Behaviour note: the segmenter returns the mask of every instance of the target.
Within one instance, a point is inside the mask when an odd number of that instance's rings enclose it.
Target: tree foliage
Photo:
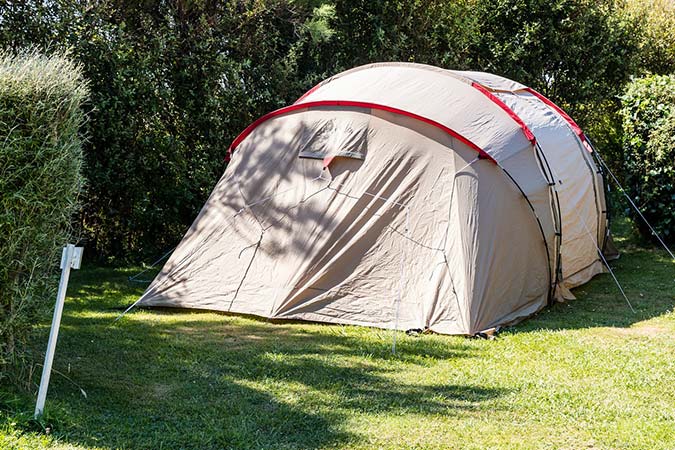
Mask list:
[[[633,56],[636,49],[636,42],[632,32],[634,24],[627,18],[617,13],[612,0],[489,0],[475,3],[480,17],[480,39],[475,43],[476,65],[489,72],[498,73],[521,82],[538,90],[548,97],[555,99],[578,118],[585,105],[617,96],[633,71]]]
[[[91,252],[105,259],[143,259],[172,247],[187,228],[225,166],[223,160],[228,146],[240,131],[261,114],[292,102],[315,83],[344,69],[371,62],[398,60],[430,64],[448,68],[490,71],[527,83],[563,105],[596,135],[612,139],[595,139],[603,146],[617,143],[619,92],[639,63],[636,53],[642,34],[637,16],[617,7],[618,0],[459,0],[450,2],[437,0],[238,0],[184,0],[75,2],[67,0],[30,0],[0,4],[0,45],[15,49],[36,44],[49,51],[67,48],[83,66],[92,90],[85,157],[88,192],[80,220]]]
[[[675,3],[671,0],[623,0],[619,4],[623,12],[630,18],[640,24],[637,35],[639,51],[636,55],[638,66],[641,72],[657,74],[667,74],[675,72]]]
[[[326,11],[280,1],[221,2],[211,1],[125,2],[53,2],[45,0],[5,6],[2,34],[4,42],[15,49],[27,44],[68,48],[83,65],[85,75],[91,82],[92,100],[85,155],[88,192],[80,220],[90,249],[102,258],[132,258],[147,257],[175,244],[191,221],[225,166],[223,161],[228,144],[245,125],[263,113],[289,102],[302,92],[302,77],[295,63],[297,42],[317,34]]]

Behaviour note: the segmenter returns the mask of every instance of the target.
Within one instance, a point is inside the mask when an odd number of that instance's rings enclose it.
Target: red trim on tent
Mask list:
[[[324,169],[329,167],[329,166],[335,158],[335,156],[328,156],[323,159],[323,167]]]
[[[575,134],[579,137],[583,144],[586,149],[590,152],[592,152],[592,148],[588,142],[586,136],[576,122],[563,110],[549,99],[535,90],[529,87],[528,86],[525,90],[535,96],[540,100],[551,108],[559,114],[569,125]]]
[[[523,132],[525,136],[533,145],[536,144],[536,138],[530,129],[516,113],[501,100],[480,84],[476,82],[472,82],[471,85],[483,94],[490,100],[497,105],[503,110],[519,125]]]
[[[388,106],[374,103],[357,101],[343,100],[322,100],[320,101],[312,101],[300,104],[296,103],[271,112],[261,117],[252,123],[237,136],[228,150],[228,154],[231,154],[245,138],[255,130],[261,124],[275,117],[294,111],[313,107],[330,106],[358,107],[385,111],[400,115],[409,117],[433,126],[443,131],[467,145],[479,153],[480,157],[490,160],[496,164],[496,162],[491,156],[478,146],[460,134],[440,123],[428,118],[416,114],[411,112]]]
[[[320,82],[306,92],[299,98],[294,102],[294,104],[298,104],[300,102],[315,91],[324,84],[324,82]]]

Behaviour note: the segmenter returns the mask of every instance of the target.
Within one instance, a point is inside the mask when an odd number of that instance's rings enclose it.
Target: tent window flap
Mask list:
[[[357,118],[349,120],[330,119],[317,121],[306,127],[300,138],[299,157],[303,158],[324,159],[328,157],[345,157],[364,160],[367,146],[369,129],[367,118]]]

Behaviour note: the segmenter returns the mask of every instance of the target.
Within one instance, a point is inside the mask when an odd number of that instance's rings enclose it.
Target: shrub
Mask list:
[[[675,71],[675,42],[673,38],[675,31],[675,3],[671,0],[618,0],[620,7],[629,17],[637,19],[641,24],[637,34],[639,42],[639,52],[637,53],[639,69],[643,72],[648,72],[660,74],[667,74]]]
[[[623,149],[625,161],[624,176],[628,193],[634,198],[656,230],[666,241],[675,242],[675,170],[674,166],[675,152],[675,75],[665,76],[656,75],[634,80],[628,86],[622,98],[623,140]],[[649,230],[639,219],[637,223],[643,235],[650,236]]]
[[[621,93],[621,86],[630,78],[637,43],[633,31],[635,23],[624,15],[617,14],[613,0],[485,0],[476,2],[474,9],[479,18],[478,38],[474,44],[475,66],[511,78],[534,88],[558,103],[579,120],[585,111],[580,107],[586,104],[600,102]]]
[[[0,51],[0,368],[5,369],[7,364],[20,359],[26,336],[54,295],[57,283],[54,276],[59,264],[61,248],[71,237],[71,218],[77,207],[77,195],[81,187],[82,150],[78,131],[84,120],[82,105],[87,95],[87,87],[81,76],[81,68],[62,55],[45,57],[31,50],[14,55]]]

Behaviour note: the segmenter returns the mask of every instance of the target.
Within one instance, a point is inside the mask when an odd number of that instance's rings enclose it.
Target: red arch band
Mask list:
[[[497,105],[509,115],[519,126],[522,130],[525,136],[532,145],[536,145],[536,138],[532,132],[529,128],[519,116],[508,106],[491,92],[479,83],[472,82],[472,86],[483,94],[491,101]]]
[[[563,110],[549,99],[535,90],[531,88],[527,87],[525,90],[535,96],[544,103],[559,114],[568,124],[573,131],[579,138],[582,142],[584,146],[589,152],[593,151],[591,146],[588,142],[586,136],[576,122]]]
[[[230,146],[228,154],[232,153],[246,137],[252,133],[259,125],[275,117],[299,110],[313,107],[330,106],[356,107],[380,110],[400,115],[409,117],[428,124],[441,130],[462,142],[477,152],[481,158],[487,159],[496,164],[496,161],[487,153],[477,145],[455,131],[440,123],[428,118],[416,114],[411,112],[388,106],[374,103],[357,101],[343,100],[322,100],[302,103],[296,103],[279,109],[266,114],[252,123],[237,136]]]

